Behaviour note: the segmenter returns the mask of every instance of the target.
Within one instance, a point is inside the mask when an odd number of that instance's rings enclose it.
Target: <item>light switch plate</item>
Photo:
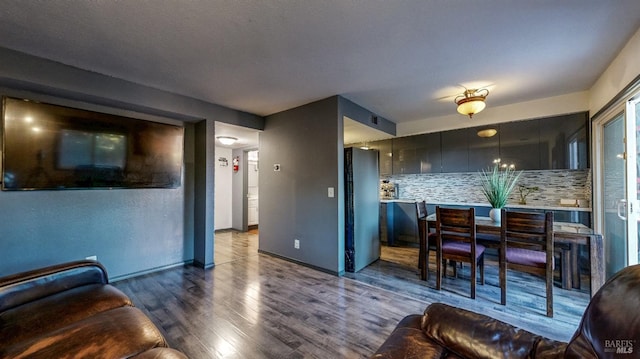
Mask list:
[[[328,187],[328,196],[329,198],[333,198],[335,194],[334,191],[334,187]]]

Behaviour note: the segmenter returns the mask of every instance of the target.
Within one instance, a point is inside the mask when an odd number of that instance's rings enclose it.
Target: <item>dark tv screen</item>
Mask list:
[[[178,126],[79,109],[5,97],[3,101],[3,131],[2,190],[113,188],[178,188],[181,183],[183,152],[183,128]]]

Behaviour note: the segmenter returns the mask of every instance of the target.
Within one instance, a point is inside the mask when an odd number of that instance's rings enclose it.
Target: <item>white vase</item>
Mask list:
[[[501,220],[501,209],[499,208],[493,208],[489,211],[489,215],[493,222],[499,223]]]

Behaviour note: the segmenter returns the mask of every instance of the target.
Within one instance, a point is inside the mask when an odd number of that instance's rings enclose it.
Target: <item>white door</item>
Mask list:
[[[594,223],[596,232],[602,233],[604,238],[606,277],[608,278],[624,267],[638,263],[638,221],[640,210],[638,192],[638,186],[640,182],[638,175],[638,149],[637,145],[640,126],[640,120],[638,99],[633,98],[616,107],[604,115],[594,121],[594,182],[596,190],[594,194]]]
[[[258,155],[258,151],[248,151],[248,164],[247,168],[248,174],[248,186],[247,190],[248,204],[247,206],[248,210],[248,216],[247,220],[249,226],[258,225],[259,213],[259,205],[258,190],[259,174]]]
[[[640,241],[640,159],[640,93],[627,102],[626,109],[627,120],[630,124],[629,135],[635,140],[631,143],[627,143],[628,152],[634,155],[627,158],[628,166],[634,171],[630,171],[630,178],[633,183],[633,187],[629,190],[628,195],[634,198],[633,205],[633,215],[628,222],[628,226],[632,229],[629,236],[628,243],[628,265],[638,264],[640,261],[639,245]]]

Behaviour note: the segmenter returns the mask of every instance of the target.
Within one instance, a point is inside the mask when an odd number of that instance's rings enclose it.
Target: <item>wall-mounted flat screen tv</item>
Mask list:
[[[96,188],[177,188],[181,183],[184,129],[178,126],[26,100],[3,97],[2,190],[71,189]]]

